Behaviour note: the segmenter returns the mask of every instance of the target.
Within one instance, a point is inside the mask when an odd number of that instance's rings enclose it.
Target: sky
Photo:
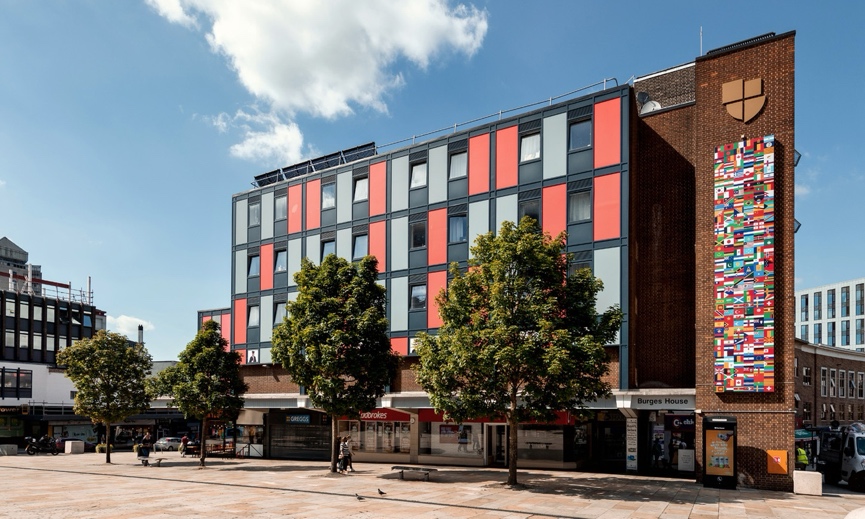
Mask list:
[[[144,325],[146,346],[155,360],[173,360],[196,335],[197,311],[230,305],[231,195],[250,189],[254,175],[372,141],[381,145],[554,97],[613,77],[619,83],[693,60],[703,52],[765,33],[796,31],[796,148],[803,156],[796,170],[796,218],[803,224],[796,236],[796,288],[800,289],[864,276],[865,241],[857,228],[863,222],[865,102],[859,95],[865,83],[865,2],[762,1],[758,2],[515,1],[387,0],[256,1],[214,0],[44,1],[0,0],[0,233],[30,253],[30,262],[42,266],[43,278],[85,288],[90,276],[96,306],[108,314],[108,329],[135,338],[138,324]]]

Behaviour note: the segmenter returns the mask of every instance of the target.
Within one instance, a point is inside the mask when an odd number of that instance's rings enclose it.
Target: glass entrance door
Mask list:
[[[508,459],[507,452],[508,445],[507,442],[507,425],[487,425],[487,444],[488,466],[504,467],[507,466]]]

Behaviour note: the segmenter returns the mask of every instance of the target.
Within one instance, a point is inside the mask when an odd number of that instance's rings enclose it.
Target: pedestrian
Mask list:
[[[185,457],[186,455],[187,445],[189,441],[189,439],[185,434],[181,439],[181,444],[180,449],[181,457]]]
[[[458,452],[468,452],[468,432],[464,426],[460,426],[458,436]]]
[[[808,455],[804,448],[800,444],[797,448],[796,469],[799,470],[806,470],[806,468],[809,463]]]
[[[349,472],[356,472],[353,468],[352,460],[351,443],[351,436],[346,436],[345,439],[346,451],[347,457],[346,466]]]
[[[652,450],[654,461],[653,466],[657,468],[662,468],[663,450],[664,452],[663,445],[660,438],[658,438],[653,445]]]
[[[152,438],[148,430],[144,435],[139,437],[138,445],[138,459],[141,460],[143,465],[147,466],[149,463],[149,456],[150,450],[152,446]]]
[[[341,439],[341,442],[339,448],[339,473],[346,474],[350,465],[351,461],[350,459],[351,455],[350,448],[348,443],[350,438],[349,436],[346,436]]]

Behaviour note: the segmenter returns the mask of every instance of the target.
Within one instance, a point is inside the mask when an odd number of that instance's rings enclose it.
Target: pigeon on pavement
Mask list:
[[[363,500],[364,498],[357,494],[355,494],[356,498],[359,500]]]
[[[380,495],[386,495],[386,492],[385,492],[380,489],[378,489],[379,496]]]

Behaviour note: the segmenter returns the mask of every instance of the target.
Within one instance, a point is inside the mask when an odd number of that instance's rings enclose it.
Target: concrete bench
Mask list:
[[[434,468],[419,467],[413,466],[393,466],[391,470],[398,470],[400,474],[400,479],[404,479],[404,471],[417,472],[421,473],[425,476],[425,481],[429,481],[429,477],[431,472],[438,470]]]
[[[793,472],[794,488],[794,494],[813,495],[818,496],[822,495],[822,488],[823,482],[822,480],[823,474],[815,471],[808,471],[796,470]]]

